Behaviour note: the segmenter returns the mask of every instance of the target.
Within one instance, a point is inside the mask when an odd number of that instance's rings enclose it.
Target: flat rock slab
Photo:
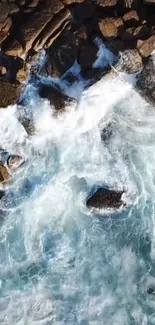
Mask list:
[[[100,188],[87,200],[86,204],[88,208],[95,209],[118,209],[122,206],[123,206],[122,196],[124,192],[122,191],[118,191],[112,190],[105,188]]]

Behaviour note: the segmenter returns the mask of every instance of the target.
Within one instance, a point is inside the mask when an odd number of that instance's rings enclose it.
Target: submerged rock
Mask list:
[[[53,85],[41,84],[39,86],[39,94],[41,98],[48,99],[50,102],[54,107],[56,111],[63,110],[65,107],[66,106],[77,103],[76,102],[75,99],[68,96],[63,93],[58,89],[53,86]]]
[[[24,160],[21,156],[17,155],[10,155],[7,160],[7,164],[9,168],[14,170],[20,167],[24,162]]]
[[[112,209],[118,209],[125,204],[123,203],[122,199],[123,191],[117,191],[110,189],[104,188],[100,188],[87,200],[86,204],[88,208],[102,209],[106,208],[105,209],[109,208]]]

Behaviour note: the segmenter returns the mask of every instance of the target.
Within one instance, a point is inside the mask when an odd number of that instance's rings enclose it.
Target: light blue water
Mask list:
[[[19,325],[35,324],[50,325],[77,325],[153,325],[155,321],[155,302],[153,297],[147,294],[147,288],[155,285],[155,245],[154,222],[155,190],[155,111],[134,91],[129,83],[118,77],[110,77],[97,83],[84,94],[77,108],[69,108],[67,113],[57,118],[52,115],[52,111],[47,101],[37,102],[27,109],[33,112],[37,133],[29,139],[17,119],[17,107],[11,107],[0,112],[0,145],[7,150],[20,154],[27,159],[27,163],[12,176],[12,181],[7,188],[7,194],[0,207],[8,211],[5,220],[1,219],[0,238],[0,324]],[[85,207],[85,200],[94,184],[106,184],[115,188],[124,188],[126,192],[124,199],[128,206],[122,211],[102,211],[99,219]],[[101,142],[99,124],[101,129],[110,122],[114,125],[113,134],[106,143]],[[81,177],[85,178],[87,186],[79,182]]]

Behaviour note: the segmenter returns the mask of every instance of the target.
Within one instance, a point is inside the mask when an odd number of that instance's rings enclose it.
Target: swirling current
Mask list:
[[[0,146],[11,152],[24,156],[26,162],[12,177],[6,188],[6,195],[1,202],[0,237],[0,325],[65,325],[155,325],[155,298],[147,292],[149,287],[155,287],[155,123],[155,110],[134,89],[131,83],[122,75],[117,76],[104,78],[84,92],[77,107],[71,106],[61,116],[52,115],[52,110],[48,101],[35,99],[35,94],[27,109],[33,111],[36,132],[32,137],[28,137],[17,116],[18,106],[12,106],[0,111]],[[86,207],[86,198],[95,184],[105,184],[111,187],[125,189],[124,200],[127,205],[118,211],[100,211],[100,218]],[[101,130],[109,125],[113,128],[105,142],[101,137]],[[80,178],[86,179],[87,187],[81,185]]]

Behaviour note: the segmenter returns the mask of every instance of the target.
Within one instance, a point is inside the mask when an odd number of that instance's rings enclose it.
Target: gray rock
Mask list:
[[[141,91],[142,89],[143,94],[144,94],[150,98],[150,99],[154,101],[155,99],[155,63],[153,58],[151,57],[150,57],[148,62],[145,65],[143,69],[138,78],[137,85],[137,86]]]

